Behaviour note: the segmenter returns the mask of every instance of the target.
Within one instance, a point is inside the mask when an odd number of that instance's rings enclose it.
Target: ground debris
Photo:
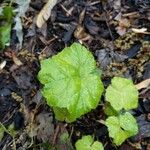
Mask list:
[[[10,46],[0,53],[0,122],[7,126],[13,123],[16,124],[17,135],[16,138],[16,145],[18,150],[30,149],[45,150],[53,148],[65,150],[72,149],[76,141],[83,135],[90,134],[105,145],[105,150],[115,150],[138,149],[138,145],[142,149],[149,149],[150,137],[150,114],[150,94],[149,90],[150,64],[150,12],[149,8],[150,4],[149,0],[111,0],[107,1],[89,0],[53,0],[45,1],[39,0],[29,1],[31,0],[23,1],[17,0],[18,5],[12,2],[12,5],[15,10],[23,14],[17,15],[16,22],[13,27],[17,30],[12,30]],[[109,85],[111,78],[115,76],[119,76],[128,78],[132,80],[139,90],[139,107],[131,112],[136,116],[139,126],[140,131],[138,135],[128,140],[119,147],[115,147],[108,135],[107,128],[98,120],[105,120],[105,115],[103,111],[104,99],[102,96],[102,101],[96,109],[80,118],[76,122],[69,124],[55,120],[52,109],[47,105],[41,93],[42,85],[38,82],[37,74],[40,68],[40,61],[47,58],[51,57],[59,52],[65,47],[74,42],[80,42],[88,48],[93,54],[96,60],[98,66],[102,71],[102,79],[106,88]],[[0,149],[11,149],[12,139],[9,135],[5,134],[0,144]],[[3,0],[1,6],[5,5]],[[18,44],[19,42],[22,46],[22,49]],[[25,9],[21,10],[25,6]]]

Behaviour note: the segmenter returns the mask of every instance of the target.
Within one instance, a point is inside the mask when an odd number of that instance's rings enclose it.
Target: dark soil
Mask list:
[[[48,149],[49,143],[54,145],[59,150],[68,150],[73,148],[76,141],[84,135],[90,134],[102,142],[106,150],[111,150],[115,149],[122,150],[133,150],[135,149],[150,150],[150,92],[149,87],[140,90],[139,99],[139,107],[131,112],[136,117],[139,127],[139,134],[123,143],[120,147],[116,147],[109,138],[107,128],[99,120],[105,120],[106,117],[103,110],[104,106],[104,96],[97,109],[85,115],[72,124],[61,123],[56,120],[52,110],[46,103],[39,91],[42,87],[37,78],[38,71],[40,70],[40,59],[48,58],[58,53],[65,47],[70,45],[74,42],[82,42],[93,54],[97,62],[98,67],[103,71],[102,78],[105,88],[110,84],[110,80],[115,76],[122,76],[133,80],[134,84],[136,84],[146,79],[150,78],[150,34],[135,33],[130,29],[146,27],[149,32],[150,30],[150,0],[122,0],[121,5],[117,6],[117,0],[102,1],[92,0],[59,0],[58,4],[53,9],[50,18],[41,29],[37,28],[35,24],[35,18],[42,8],[45,3],[41,0],[32,0],[32,1],[26,15],[22,20],[24,37],[23,42],[23,47],[19,49],[19,46],[15,31],[12,31],[11,42],[11,46],[0,52],[0,62],[7,61],[6,65],[0,72],[0,121],[5,127],[9,127],[10,124],[14,123],[14,129],[17,133],[15,137],[17,150],[31,149],[38,150]],[[8,150],[13,149],[12,142],[12,138],[9,134],[5,133],[0,145],[0,150]],[[128,27],[122,27],[122,33],[125,30],[124,36],[117,33],[117,27],[120,27],[119,22],[116,18],[116,16],[122,13],[123,19],[129,20],[130,24]],[[61,133],[69,133],[70,143],[67,142],[62,144],[60,140]],[[17,65],[19,61],[21,61],[21,65]]]

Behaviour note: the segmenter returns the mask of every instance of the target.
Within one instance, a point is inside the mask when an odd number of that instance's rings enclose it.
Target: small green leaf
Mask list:
[[[1,21],[0,28],[0,49],[4,49],[6,45],[9,45],[10,39],[11,28],[13,15],[13,11],[12,7],[8,6],[5,6],[3,9],[2,14],[0,16],[0,23]]]
[[[64,132],[64,133],[60,135],[60,139],[61,143],[65,143],[69,141],[69,136],[68,132]]]
[[[3,9],[4,8],[0,7],[0,17],[3,13]]]
[[[135,108],[137,108],[138,104],[138,91],[134,85],[132,81],[124,78],[118,77],[114,77],[111,82],[111,84],[106,90],[106,99],[116,111],[119,111],[123,109],[127,110]]]
[[[4,49],[6,45],[9,45],[10,38],[11,26],[12,25],[8,24],[7,25],[0,27],[0,48]]]
[[[2,139],[4,134],[4,130],[2,126],[0,126],[0,143]]]
[[[0,122],[0,143],[4,135],[4,131],[5,132],[9,134],[5,126]]]
[[[13,137],[15,137],[17,133],[16,129],[15,131],[14,128],[14,124],[12,124],[14,123],[10,124],[7,130],[9,134]]]
[[[124,113],[126,114],[120,114],[118,117],[114,116],[108,117],[106,120],[106,126],[108,127],[109,135],[109,136],[113,138],[113,142],[118,146],[122,144],[126,139],[137,134],[138,132],[138,128],[135,118],[128,112]]]
[[[10,6],[5,6],[3,9],[2,16],[1,14],[0,19],[4,19],[7,23],[12,23],[13,12],[13,8]]]
[[[113,108],[109,103],[106,103],[104,111],[107,116],[113,116],[114,114],[114,116],[118,115],[118,112],[114,109]]]
[[[93,138],[89,135],[85,136],[83,136],[82,139],[78,140],[75,145],[76,149],[77,150],[104,150],[103,146],[101,142],[97,141],[94,142]]]
[[[41,83],[45,85],[42,91],[43,96],[46,98],[48,105],[53,107],[55,115],[58,120],[69,122],[75,121],[76,119],[95,108],[98,104],[103,91],[103,85],[100,79],[100,75],[98,73],[94,73],[96,69],[96,63],[93,56],[85,47],[80,44],[75,43],[68,47],[63,50],[63,51],[56,55],[51,58],[41,61],[41,69],[38,75],[38,79],[39,79]]]

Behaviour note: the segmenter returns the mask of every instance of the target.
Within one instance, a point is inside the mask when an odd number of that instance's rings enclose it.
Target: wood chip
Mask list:
[[[0,64],[0,70],[2,70],[6,65],[6,61],[5,60],[1,63]]]
[[[13,60],[16,65],[19,66],[23,65],[23,64],[14,54],[13,56]]]
[[[136,33],[146,34],[150,34],[150,32],[147,31],[147,28],[135,29],[137,28],[132,28],[132,31]]]
[[[135,85],[138,90],[139,90],[143,88],[148,88],[146,87],[150,86],[150,78],[148,79],[147,79]]]

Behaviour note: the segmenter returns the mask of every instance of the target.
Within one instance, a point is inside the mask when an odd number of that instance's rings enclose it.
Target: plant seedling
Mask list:
[[[106,126],[108,127],[109,135],[109,136],[113,138],[113,142],[117,145],[121,145],[126,139],[137,134],[138,133],[138,129],[136,121],[134,117],[128,112],[124,113],[126,114],[121,114],[118,116],[111,116],[106,119]]]
[[[42,95],[46,98],[47,104],[53,108],[56,118],[57,119],[62,121],[71,122],[75,121],[76,119],[85,114],[96,108],[99,103],[103,90],[103,85],[100,79],[100,75],[97,70],[96,63],[91,53],[83,46],[77,43],[73,43],[71,46],[66,48],[56,55],[51,58],[41,61],[41,69],[37,77],[44,86],[42,90]],[[106,93],[105,97],[107,102],[105,112],[109,117],[106,119],[105,124],[107,127],[109,132],[109,136],[114,139],[112,140],[117,146],[122,144],[126,139],[137,134],[138,132],[138,127],[135,119],[128,111],[132,109],[137,108],[138,104],[138,91],[131,80],[119,77],[114,77],[111,82],[111,85],[106,89]],[[92,150],[103,149],[99,142],[94,142],[91,136],[83,136],[82,139],[77,141],[76,146],[77,150]]]
[[[122,112],[122,110],[129,110],[137,107],[138,105],[138,91],[134,85],[133,85],[132,81],[127,79],[118,77],[114,77],[111,82],[111,84],[106,90],[106,100],[111,104],[106,107],[105,113],[111,117],[109,117],[107,118],[105,123],[108,128],[109,134],[109,136],[113,138],[113,142],[117,145],[121,145],[126,139],[137,134],[138,132],[138,127],[135,118],[128,112]]]
[[[44,87],[42,91],[43,96],[45,97],[48,105],[53,107],[54,112],[57,119],[62,121],[71,122],[75,121],[76,119],[85,114],[96,108],[100,100],[103,90],[103,85],[100,79],[100,75],[97,71],[96,63],[92,54],[82,45],[74,42],[71,46],[66,48],[56,55],[51,58],[41,61],[41,69],[38,75],[38,78],[43,85],[44,83]]]
[[[87,136],[83,136],[81,140],[80,138],[76,143],[75,145],[76,149],[77,150],[104,150],[102,143],[98,141],[94,141],[92,137],[93,136],[88,135]]]

